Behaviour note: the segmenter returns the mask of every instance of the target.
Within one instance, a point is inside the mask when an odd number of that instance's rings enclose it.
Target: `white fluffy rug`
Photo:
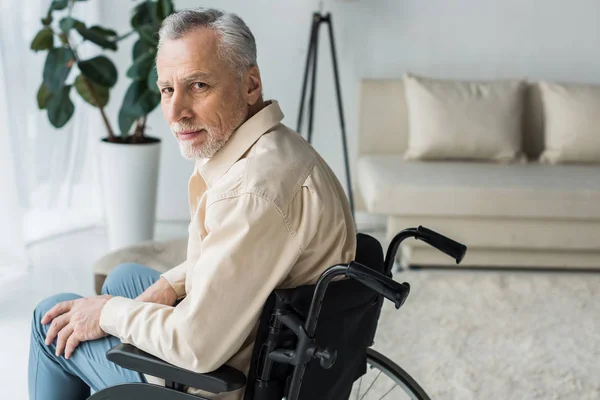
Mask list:
[[[394,279],[411,283],[411,294],[402,308],[397,311],[389,301],[383,310],[374,348],[387,355],[409,372],[424,388],[433,399],[469,400],[506,399],[577,399],[600,399],[600,273],[539,272],[455,270],[422,270],[397,271]]]

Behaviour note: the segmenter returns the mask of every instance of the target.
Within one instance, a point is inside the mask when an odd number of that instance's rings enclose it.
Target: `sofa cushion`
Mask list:
[[[557,164],[562,163],[593,163],[600,164],[600,116],[598,112],[600,108],[600,85],[584,84],[562,84],[546,82],[540,83],[545,118],[545,149],[540,159],[543,163]]]
[[[508,164],[498,164],[467,162],[423,162],[405,161],[401,155],[369,155],[360,158],[358,164],[358,183],[368,211],[375,213],[403,215],[475,216],[506,217],[600,219],[600,166],[586,165]]]
[[[427,78],[405,73],[405,92],[407,102],[409,131],[408,148],[404,158],[408,160],[482,160],[504,162],[512,162],[523,159],[521,129],[526,87],[523,80],[467,81]]]

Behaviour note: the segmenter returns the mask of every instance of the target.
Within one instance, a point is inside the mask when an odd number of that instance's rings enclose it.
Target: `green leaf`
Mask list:
[[[122,109],[119,112],[118,118],[119,128],[121,131],[121,135],[124,136],[128,134],[133,124],[137,119],[139,117],[136,117],[132,115],[126,113],[126,110]]]
[[[43,81],[50,92],[55,93],[59,91],[63,86],[66,79],[70,71],[74,61],[74,54],[69,48],[63,47],[55,48],[49,51],[45,63],[43,73]]]
[[[53,47],[53,31],[49,28],[44,28],[38,32],[32,41],[31,46],[31,50],[36,51],[52,49]]]
[[[154,65],[154,57],[152,53],[145,53],[135,60],[133,64],[129,68],[126,73],[127,76],[135,80],[147,80],[147,76]]]
[[[113,40],[118,36],[117,32],[111,29],[106,28],[96,25],[93,26],[88,29],[97,33],[105,37],[106,38]]]
[[[86,77],[81,74],[75,79],[75,87],[80,96],[88,103],[96,107],[104,107],[108,104],[109,98],[109,88],[97,84],[88,79],[86,84]],[[97,104],[90,90],[89,86],[91,86],[94,93],[96,99],[98,99],[99,104]]]
[[[157,29],[156,31],[152,26],[146,25],[143,26],[139,27],[138,26],[137,30],[140,35],[141,40],[154,47],[158,45]]]
[[[139,41],[136,41],[133,47],[133,57],[132,57],[134,60],[138,58],[144,54],[145,53],[151,52],[155,53],[155,47],[150,45],[145,42],[141,40],[137,40]]]
[[[154,5],[148,1],[144,1],[135,7],[132,13],[131,22],[132,27],[137,30],[138,27],[145,25],[150,24],[150,25],[159,21],[154,21],[152,13],[156,11],[155,10]]]
[[[37,104],[39,109],[42,110],[46,108],[49,100],[52,96],[52,94],[44,84],[45,83],[42,83],[39,88],[36,96],[37,100]]]
[[[160,102],[160,95],[149,90],[145,81],[134,81],[129,87],[125,95],[119,114],[119,126],[122,133],[124,134],[128,133],[133,123],[138,118],[146,115],[156,108]]]
[[[59,25],[60,28],[62,32],[67,33],[72,29],[75,27],[81,27],[85,28],[85,24],[84,24],[76,19],[71,17],[65,17],[60,20]]]
[[[78,66],[80,70],[83,74],[94,82],[100,85],[111,88],[116,84],[118,76],[116,67],[106,56],[98,56],[91,59],[80,62]]]
[[[117,46],[115,42],[108,39],[101,33],[97,29],[95,30],[89,29],[84,26],[77,25],[76,28],[78,32],[83,38],[92,42],[96,44],[105,49],[117,50]]]
[[[147,83],[148,89],[152,90],[151,91],[160,95],[160,90],[158,86],[157,87],[157,82],[158,78],[156,66],[154,64],[150,72],[147,77]]]
[[[161,21],[171,14],[174,10],[174,6],[171,0],[158,0],[156,4],[156,12],[158,17]]]
[[[64,46],[69,46],[68,35],[67,35],[63,32],[59,33],[58,35],[61,42]]]
[[[46,17],[41,19],[42,24],[47,27],[48,26],[53,22],[53,18],[51,13],[49,13]]]
[[[68,7],[69,0],[53,0],[51,4],[51,9],[56,10],[62,10]]]
[[[47,105],[47,109],[48,117],[52,125],[57,128],[61,128],[67,123],[74,113],[74,105],[70,99],[69,94],[71,85],[67,85],[62,87],[60,91],[52,95]]]

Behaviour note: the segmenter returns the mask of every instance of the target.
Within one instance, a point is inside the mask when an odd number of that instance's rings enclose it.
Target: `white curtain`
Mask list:
[[[30,50],[30,43],[42,26],[40,20],[45,15],[51,0],[1,0],[0,5],[0,186],[0,241],[0,264],[23,265],[24,258],[22,249],[29,243],[47,238],[57,234],[99,223],[102,218],[96,163],[96,145],[102,133],[100,117],[97,110],[84,103],[73,89],[71,99],[75,105],[75,114],[66,126],[58,130],[50,125],[45,111],[38,110],[36,103],[36,93],[42,81],[42,74],[46,52],[35,53]],[[99,2],[76,2],[73,15],[90,26],[99,23]],[[84,58],[93,56],[97,50],[92,46],[82,45],[79,53]],[[55,19],[60,19],[62,15],[56,14]]]
[[[22,211],[19,206],[14,172],[14,168],[10,142],[9,137],[6,133],[7,117],[4,97],[0,97],[0,186],[1,190],[0,201],[0,281],[21,271],[27,266],[26,259],[25,244],[23,236],[23,228]],[[1,68],[0,71],[0,82],[4,82],[5,77]]]

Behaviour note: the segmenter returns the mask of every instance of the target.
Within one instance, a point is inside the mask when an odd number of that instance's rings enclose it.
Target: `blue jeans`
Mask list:
[[[48,298],[39,303],[35,309],[33,315],[29,360],[28,378],[29,394],[31,400],[78,400],[87,399],[91,394],[107,387],[123,383],[146,382],[142,374],[121,367],[107,360],[105,354],[111,348],[121,342],[115,336],[109,336],[97,340],[80,343],[69,360],[55,356],[56,341],[47,347],[44,342],[50,324],[42,325],[40,321],[47,311],[59,302],[81,298],[79,295],[62,293]],[[102,289],[102,294],[134,298],[160,278],[160,272],[138,264],[129,263],[119,265],[107,277]]]

